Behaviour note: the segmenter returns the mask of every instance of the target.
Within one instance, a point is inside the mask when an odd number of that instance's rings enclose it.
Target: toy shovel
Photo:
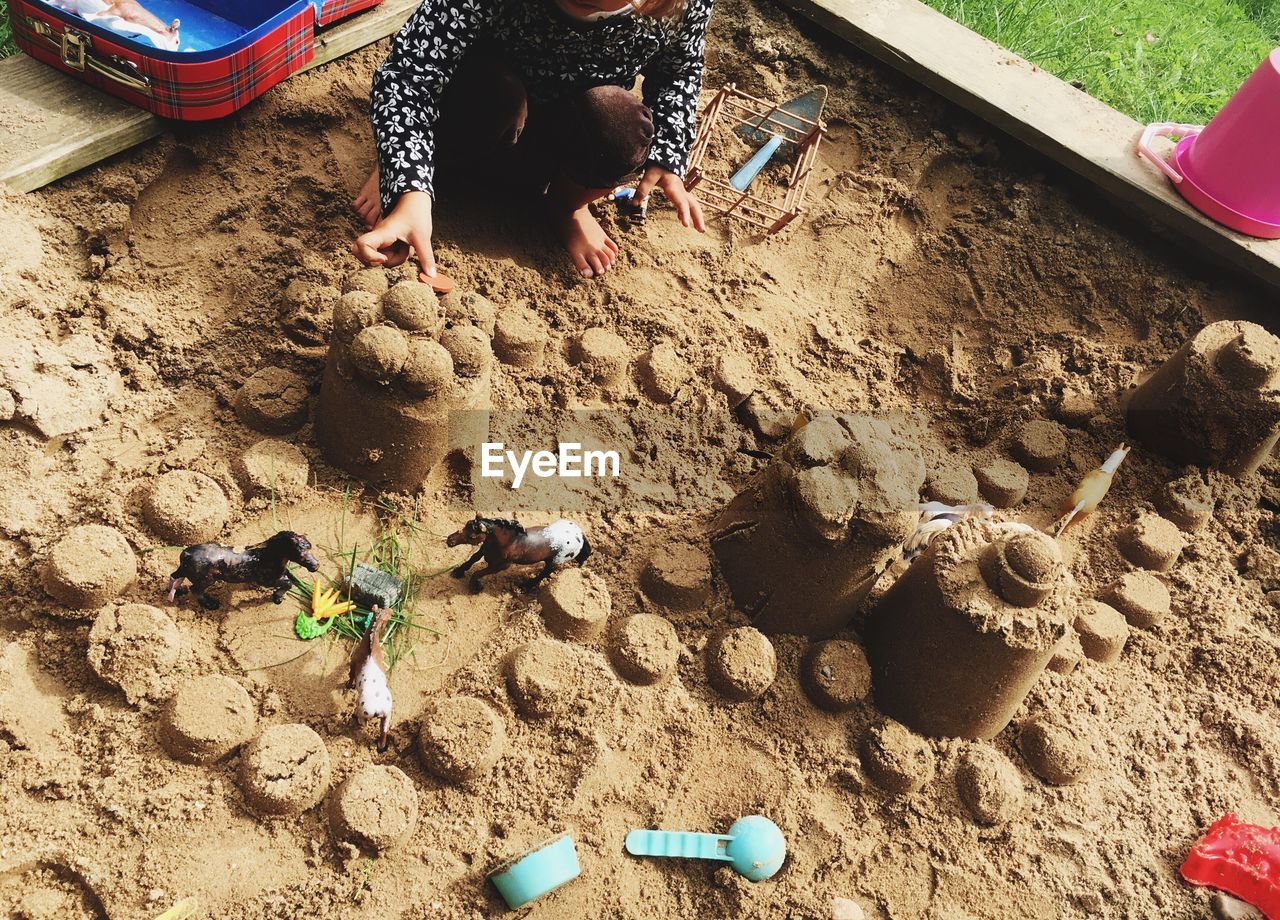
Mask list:
[[[806,93],[782,104],[777,110],[764,117],[740,125],[734,130],[745,142],[758,146],[757,152],[730,178],[730,185],[738,191],[745,191],[764,167],[776,154],[791,155],[798,143],[814,129],[808,122],[817,122],[825,105],[827,86],[818,86]]]
[[[690,858],[728,862],[735,871],[752,881],[760,881],[770,878],[781,868],[786,854],[785,840],[779,828],[771,820],[755,814],[735,821],[727,835],[637,829],[630,831],[625,839],[625,850],[635,856]]]

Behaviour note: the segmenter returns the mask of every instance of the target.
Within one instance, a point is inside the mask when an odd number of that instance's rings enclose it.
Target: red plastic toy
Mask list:
[[[1267,828],[1242,822],[1234,813],[1228,813],[1211,825],[1202,838],[1193,845],[1181,868],[1182,877],[1193,884],[1213,887],[1234,895],[1257,907],[1270,920],[1280,920],[1280,828]]]

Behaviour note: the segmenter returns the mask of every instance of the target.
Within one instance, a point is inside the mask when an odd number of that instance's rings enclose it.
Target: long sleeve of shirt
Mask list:
[[[371,97],[372,119],[380,173],[380,196],[384,215],[390,212],[400,196],[408,191],[422,191],[434,196],[434,130],[444,89],[466,50],[481,29],[491,21],[498,5],[489,0],[424,0],[395,37],[390,54],[374,76]]]
[[[690,0],[674,40],[653,60],[642,69],[644,80],[642,91],[646,103],[653,111],[655,131],[648,161],[683,176],[695,134],[697,106],[703,78],[706,31],[712,12],[713,0]]]

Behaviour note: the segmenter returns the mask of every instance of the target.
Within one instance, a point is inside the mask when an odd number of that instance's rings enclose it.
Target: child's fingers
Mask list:
[[[637,185],[632,199],[637,207],[641,207],[645,205],[650,194],[657,184],[657,177],[647,172],[645,174]]]
[[[701,233],[705,232],[706,226],[704,215],[700,204],[697,198],[690,194],[690,205],[694,228]]]
[[[433,250],[429,234],[418,231],[412,231],[409,235],[409,243],[416,253],[419,263],[422,272],[429,277],[436,278],[437,272]]]
[[[353,243],[352,250],[355,256],[364,264],[368,266],[383,265],[387,260],[387,255],[381,251],[384,247],[383,239],[385,235],[381,230],[373,230],[357,238]]]

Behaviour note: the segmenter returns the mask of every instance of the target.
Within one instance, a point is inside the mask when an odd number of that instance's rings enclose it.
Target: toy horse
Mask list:
[[[381,607],[373,607],[374,619],[364,636],[354,649],[350,665],[348,686],[358,690],[358,699],[354,717],[356,721],[380,718],[380,736],[377,746],[379,752],[386,751],[393,702],[389,686],[386,665],[382,648],[378,635],[390,618],[391,610]]]
[[[180,46],[180,20],[175,19],[167,26],[157,17],[135,0],[53,0],[53,5],[78,15],[86,20],[123,35],[137,35],[148,39],[156,48],[171,51],[178,51]]]
[[[205,592],[216,582],[249,583],[273,589],[272,602],[280,604],[292,586],[286,567],[289,562],[297,563],[312,572],[318,571],[319,564],[306,537],[290,531],[281,531],[265,541],[240,551],[232,547],[210,542],[187,547],[181,553],[179,567],[171,576],[168,587],[168,600],[173,603],[178,593],[181,580],[187,579],[198,602],[206,609],[217,609],[220,603]]]
[[[527,529],[514,520],[484,518],[478,515],[446,539],[449,547],[462,544],[479,545],[480,549],[451,572],[454,578],[463,578],[472,565],[483,558],[487,566],[472,575],[472,589],[479,592],[481,578],[503,571],[512,564],[527,565],[542,563],[544,568],[538,575],[525,581],[522,588],[532,590],[557,569],[571,561],[582,564],[593,551],[579,526],[569,520],[558,520],[549,525]]]

